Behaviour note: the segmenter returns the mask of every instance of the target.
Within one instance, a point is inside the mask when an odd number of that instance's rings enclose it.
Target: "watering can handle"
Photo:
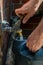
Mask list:
[[[20,16],[19,17],[21,21],[26,15],[27,14],[22,15],[24,14],[19,14]]]

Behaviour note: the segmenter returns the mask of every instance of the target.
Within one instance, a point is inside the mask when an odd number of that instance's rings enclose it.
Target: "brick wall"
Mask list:
[[[22,3],[25,3],[30,0],[16,0],[17,1],[13,0],[11,1],[15,3],[20,3],[20,1],[22,1]]]

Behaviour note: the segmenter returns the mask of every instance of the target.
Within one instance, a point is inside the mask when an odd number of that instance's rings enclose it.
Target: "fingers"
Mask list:
[[[24,17],[23,21],[24,25],[35,13],[35,9],[33,9],[31,13],[31,10],[30,12],[28,11],[26,16]]]
[[[29,18],[29,14],[27,14],[24,18],[22,22],[25,23],[27,22]]]
[[[28,5],[26,8],[26,6],[22,6],[21,8],[15,10],[16,15],[20,17],[21,17],[20,14],[25,15],[23,14],[27,14],[23,20],[23,23],[26,23],[30,17],[32,17],[35,13],[35,7],[37,6],[35,6],[31,8],[30,9],[30,5],[28,9]]]
[[[43,45],[38,41],[39,42],[37,42],[33,44],[34,43],[29,43],[29,41],[26,45],[27,47],[30,51],[35,52],[39,50]],[[36,45],[36,43],[37,43],[37,44]]]
[[[40,39],[35,43],[34,44],[32,50],[32,51],[36,52],[38,50],[42,47],[42,43],[40,42],[41,40]]]
[[[15,10],[16,15],[20,17],[20,14],[23,14],[24,16],[25,12],[23,7],[20,8]]]
[[[32,39],[28,38],[27,43],[26,45],[29,50],[33,52],[35,52],[40,49],[43,45],[43,40],[42,36],[40,37],[39,37],[38,41],[37,39],[33,41],[32,40],[34,39],[30,38]]]
[[[20,17],[20,15],[18,15],[22,12],[21,8],[15,10],[16,15]]]

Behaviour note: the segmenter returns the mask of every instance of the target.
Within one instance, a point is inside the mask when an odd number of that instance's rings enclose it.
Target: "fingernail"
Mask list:
[[[23,24],[27,23],[26,22],[26,20],[23,20]]]

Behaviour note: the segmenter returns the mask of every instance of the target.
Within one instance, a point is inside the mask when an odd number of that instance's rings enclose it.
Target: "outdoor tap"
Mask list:
[[[1,22],[2,26],[2,31],[5,32],[3,31],[11,32],[12,31],[12,27],[8,26],[11,25],[5,20],[4,20]]]
[[[2,23],[4,25],[9,25],[9,23],[5,20],[3,20]]]

